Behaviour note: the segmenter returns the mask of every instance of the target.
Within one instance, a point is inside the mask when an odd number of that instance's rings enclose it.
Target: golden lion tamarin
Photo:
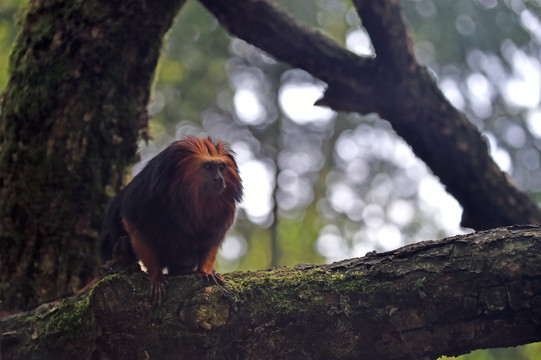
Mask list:
[[[243,189],[234,154],[225,143],[208,138],[187,137],[186,139],[175,142],[149,161],[140,173],[112,199],[107,208],[101,238],[102,253],[105,259],[111,259],[114,245],[124,237],[128,237],[131,247],[127,245],[127,254],[122,254],[132,261],[141,260],[147,269],[150,280],[150,293],[154,304],[160,304],[165,296],[166,279],[162,271],[166,266],[170,275],[178,274],[195,273],[216,284],[223,284],[223,278],[213,269],[218,250],[224,239],[226,233],[234,222],[237,204],[242,200]]]

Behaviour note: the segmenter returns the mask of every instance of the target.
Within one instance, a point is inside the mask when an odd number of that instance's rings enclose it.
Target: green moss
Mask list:
[[[41,320],[46,322],[45,327],[44,338],[48,337],[59,338],[63,341],[83,340],[89,343],[96,337],[96,323],[94,318],[90,309],[89,297],[88,296],[79,302],[74,302],[66,300],[60,304],[57,310],[51,313],[50,317],[46,317]]]
[[[295,271],[279,268],[268,272],[254,273],[250,277],[231,275],[227,276],[227,285],[236,301],[249,303],[251,297],[260,297],[267,300],[263,302],[253,302],[260,304],[261,309],[252,309],[257,313],[268,313],[269,306],[273,309],[272,313],[281,316],[298,315],[304,313],[309,313],[313,307],[321,307],[331,312],[345,312],[350,305],[348,297],[350,293],[358,295],[362,291],[371,292],[371,288],[366,288],[366,282],[361,273],[346,274],[317,268],[305,271]]]

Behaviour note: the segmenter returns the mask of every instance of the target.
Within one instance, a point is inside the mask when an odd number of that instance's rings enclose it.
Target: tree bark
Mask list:
[[[10,80],[3,94],[0,123],[0,281],[0,310],[34,305],[81,287],[93,277],[97,268],[96,245],[105,203],[119,189],[125,177],[125,169],[135,158],[139,133],[147,131],[147,107],[151,83],[160,53],[163,38],[184,0],[161,1],[157,3],[135,0],[117,2],[97,1],[34,0],[25,9],[20,32],[14,45],[10,61]]]
[[[330,39],[295,20],[287,11],[271,0],[250,0],[228,1],[199,0],[232,34],[260,48],[276,58],[306,71],[327,83],[326,95],[315,104],[331,107],[335,110],[364,113],[376,113],[390,122],[397,134],[404,138],[418,157],[424,161],[463,207],[462,225],[479,230],[515,224],[541,223],[541,210],[530,198],[515,187],[493,161],[488,151],[486,141],[474,125],[447,101],[426,69],[417,63],[413,51],[410,37],[398,1],[390,0],[375,1],[367,0],[354,1],[360,17],[371,38],[377,57],[359,57],[340,47]]]
[[[305,265],[254,272],[225,274],[226,287],[209,286],[192,276],[171,277],[165,303],[158,309],[151,308],[146,275],[140,272],[132,275],[111,274],[97,284],[88,295],[64,299],[38,308],[30,312],[2,318],[2,359],[18,359],[40,354],[42,358],[71,359],[123,358],[258,359],[418,359],[460,354],[481,348],[514,346],[541,340],[541,230],[539,226],[516,226],[410,245],[394,251],[347,260],[324,266]]]

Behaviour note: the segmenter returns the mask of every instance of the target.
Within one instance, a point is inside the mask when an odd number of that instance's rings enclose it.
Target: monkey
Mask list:
[[[224,285],[224,280],[214,269],[217,252],[235,219],[237,206],[243,199],[243,187],[234,153],[226,143],[209,137],[205,139],[189,136],[181,140],[174,142],[148,162],[144,168],[110,201],[106,209],[101,236],[101,252],[104,260],[112,259],[115,246],[119,247],[124,262],[129,263],[141,261],[147,270],[150,281],[150,294],[153,304],[160,305],[165,298],[167,281],[163,273],[165,267],[170,275],[194,273],[215,284]]]

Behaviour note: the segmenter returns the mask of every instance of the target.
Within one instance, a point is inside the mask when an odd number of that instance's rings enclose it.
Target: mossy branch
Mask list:
[[[289,359],[308,358],[343,359],[418,359],[465,353],[478,348],[513,346],[541,340],[541,230],[539,226],[520,226],[493,230],[411,245],[393,251],[321,266],[307,265],[253,272],[238,272],[224,275],[226,287],[210,286],[193,276],[171,277],[166,301],[160,308],[152,308],[148,294],[148,281],[144,273],[110,275],[101,280],[89,293],[43,305],[32,311],[2,318],[2,359],[24,358],[36,353],[57,358],[147,358],[163,359],[171,357],[196,359],[217,358]]]

